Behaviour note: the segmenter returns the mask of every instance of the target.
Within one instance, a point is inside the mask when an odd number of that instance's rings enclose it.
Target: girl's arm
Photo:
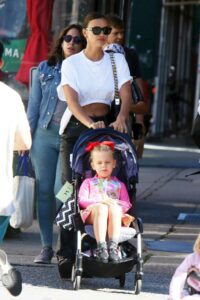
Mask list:
[[[125,184],[121,182],[120,198],[120,200],[119,201],[122,208],[123,213],[127,212],[132,206]]]
[[[81,185],[80,189],[79,190],[78,199],[80,207],[84,209],[91,205],[96,204],[97,202],[95,198],[95,197],[90,198],[90,179],[85,179]]]

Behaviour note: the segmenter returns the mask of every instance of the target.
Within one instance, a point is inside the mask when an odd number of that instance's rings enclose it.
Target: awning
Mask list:
[[[29,71],[31,67],[39,65],[38,63],[47,58],[47,54],[49,50],[49,46],[51,41],[51,34],[52,12],[53,8],[54,0],[26,0],[28,20],[30,25],[30,32],[31,30],[30,36],[27,41],[25,52],[18,72],[16,75],[16,79],[21,82],[25,84],[29,84]]]

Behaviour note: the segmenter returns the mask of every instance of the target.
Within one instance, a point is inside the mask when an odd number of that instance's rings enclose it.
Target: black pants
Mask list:
[[[74,145],[81,134],[86,130],[89,129],[81,123],[74,117],[72,117],[65,130],[61,138],[60,155],[61,153],[61,163],[62,179],[63,185],[67,181],[72,182],[72,172],[70,164],[70,157],[73,151]],[[76,235],[73,230],[69,231],[64,229],[60,229],[57,255],[58,261],[58,266],[61,277],[67,277],[68,274],[63,274],[63,270],[70,269],[67,265],[67,258],[71,267],[71,261],[75,260],[76,250]],[[104,117],[90,117],[95,121],[104,121],[106,126],[108,126],[110,122],[109,116],[108,115]],[[66,267],[62,265],[66,263]]]

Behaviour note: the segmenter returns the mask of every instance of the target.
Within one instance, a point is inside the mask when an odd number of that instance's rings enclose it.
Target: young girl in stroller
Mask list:
[[[86,151],[90,153],[90,161],[92,169],[96,172],[95,176],[84,180],[79,191],[79,203],[81,210],[81,216],[84,223],[93,225],[94,233],[97,243],[96,258],[104,262],[111,261],[116,262],[119,260],[118,249],[118,244],[120,233],[121,225],[129,226],[132,221],[135,218],[126,213],[132,205],[130,202],[129,196],[126,188],[123,182],[119,181],[116,176],[112,176],[113,169],[116,167],[116,160],[114,154],[114,150],[115,144],[111,141],[104,141],[102,142],[91,142],[86,146]],[[106,243],[107,237],[108,235],[108,240]]]
[[[138,180],[138,169],[137,156],[134,145],[128,135],[119,132],[110,127],[106,128],[85,131],[79,138],[75,144],[73,150],[72,165],[74,188],[75,209],[74,228],[77,240],[75,261],[73,265],[71,277],[74,289],[79,289],[82,276],[86,274],[92,277],[102,277],[106,278],[113,277],[119,279],[120,287],[124,286],[126,273],[131,272],[135,264],[136,266],[134,285],[135,294],[139,294],[141,290],[143,271],[142,248],[142,236],[143,228],[141,219],[136,217],[135,210],[135,205],[131,205],[135,199],[135,187]],[[84,223],[84,229],[80,223],[80,214]],[[134,240],[134,247],[131,241],[132,237]]]

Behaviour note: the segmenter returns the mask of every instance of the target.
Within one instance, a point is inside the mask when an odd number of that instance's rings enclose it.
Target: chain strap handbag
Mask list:
[[[117,71],[114,57],[114,53],[112,52],[107,53],[109,54],[111,62],[113,74],[114,82],[114,100],[112,101],[111,108],[111,116],[115,118],[114,119],[115,121],[118,115],[120,110],[121,102],[118,89],[118,82]]]
[[[114,95],[114,99],[111,106],[111,116],[114,116],[115,120],[120,110],[120,106],[121,102],[118,89],[118,81],[116,65],[115,61],[114,54],[113,52],[108,52],[108,53],[110,57],[112,68],[114,80],[114,89],[115,93]],[[142,139],[143,137],[143,129],[141,124],[135,122],[135,116],[131,114],[130,117],[129,123],[130,123],[128,127],[131,127],[133,133],[134,139],[137,143],[138,145],[138,141]],[[132,93],[134,91],[135,95],[136,95],[133,102],[136,103],[139,101],[142,101],[143,97],[139,87],[133,78],[132,85]],[[134,85],[134,89],[133,88]]]

